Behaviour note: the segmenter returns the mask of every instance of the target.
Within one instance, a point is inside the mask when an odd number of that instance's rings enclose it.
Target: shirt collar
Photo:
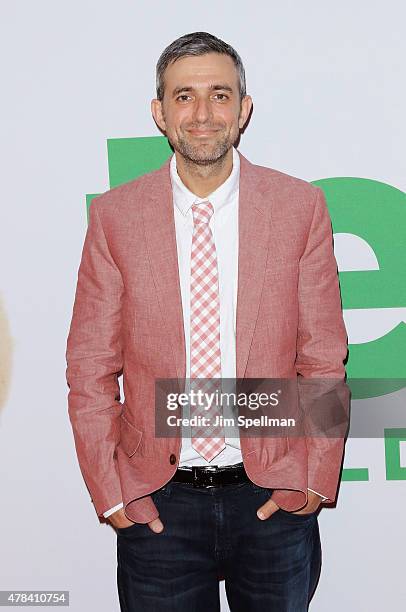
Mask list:
[[[231,173],[227,179],[214,191],[205,198],[200,198],[189,190],[184,184],[177,173],[176,158],[174,153],[170,162],[170,175],[171,179],[174,203],[181,213],[185,216],[193,204],[209,200],[213,206],[215,213],[233,199],[239,188],[240,162],[238,153],[234,147],[232,148],[233,158],[233,165]]]

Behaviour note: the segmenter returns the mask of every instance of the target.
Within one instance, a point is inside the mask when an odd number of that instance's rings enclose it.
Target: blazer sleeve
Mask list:
[[[306,246],[301,258],[298,287],[299,309],[296,368],[298,375],[299,398],[305,421],[306,433],[306,443],[308,447],[308,487],[321,493],[330,501],[334,501],[339,480],[344,449],[344,443],[349,417],[349,389],[345,382],[345,372],[344,361],[347,355],[347,335],[343,319],[337,267],[333,249],[333,240],[331,224],[324,194],[320,188],[316,188],[314,211]]]
[[[96,510],[99,516],[122,501],[120,482],[116,462],[115,451],[120,435],[119,419],[122,408],[118,380],[123,365],[121,339],[121,306],[123,294],[123,283],[120,271],[112,257],[101,222],[98,208],[99,198],[95,198],[90,206],[88,226],[83,247],[79,269],[72,317],[66,347],[66,380],[69,388],[68,399],[68,412],[73,431],[79,465]]]

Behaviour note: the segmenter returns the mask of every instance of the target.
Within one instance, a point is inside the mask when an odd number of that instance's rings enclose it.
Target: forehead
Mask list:
[[[199,87],[203,87],[213,85],[220,83],[229,85],[230,87],[238,89],[238,75],[236,67],[231,57],[224,54],[214,53],[211,53],[199,56],[186,56],[176,61],[168,66],[164,74],[165,84],[168,89],[184,86]]]

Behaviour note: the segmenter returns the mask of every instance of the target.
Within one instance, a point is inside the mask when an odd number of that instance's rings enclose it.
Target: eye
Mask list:
[[[186,102],[191,97],[186,94],[181,94],[176,99],[177,101]]]
[[[218,99],[220,101],[224,101],[230,98],[229,97],[229,96],[223,93],[216,93],[214,97]]]

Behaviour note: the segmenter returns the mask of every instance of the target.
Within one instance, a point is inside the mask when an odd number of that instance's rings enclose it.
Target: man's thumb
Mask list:
[[[257,516],[262,520],[268,519],[271,515],[279,509],[279,507],[274,501],[270,499],[262,506],[257,510]]]
[[[164,527],[163,524],[159,518],[157,518],[148,523],[148,524],[151,530],[155,532],[156,533],[161,533]]]

